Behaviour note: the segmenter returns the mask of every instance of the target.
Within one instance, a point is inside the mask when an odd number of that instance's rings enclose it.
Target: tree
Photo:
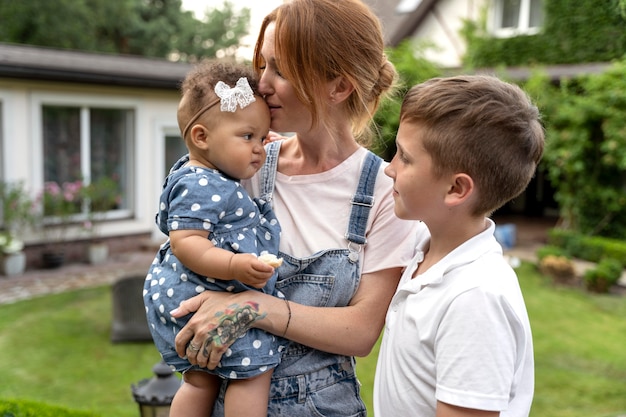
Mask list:
[[[225,57],[234,56],[239,40],[248,33],[250,11],[246,8],[236,12],[232,3],[225,1],[221,8],[208,11],[203,21],[197,20],[192,13],[181,9],[181,0],[32,0],[26,1],[0,0],[0,41],[15,43],[99,52],[127,54],[167,58],[171,60],[192,62],[204,57]]]

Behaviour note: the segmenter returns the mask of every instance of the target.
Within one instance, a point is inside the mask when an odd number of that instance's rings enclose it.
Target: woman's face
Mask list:
[[[264,96],[266,101],[269,106],[271,114],[271,130],[278,132],[301,132],[308,131],[311,126],[311,118],[309,110],[299,101],[290,83],[282,75],[276,58],[274,45],[275,43],[275,24],[272,23],[267,26],[265,33],[264,41],[261,48],[261,54],[266,65],[261,68],[262,74],[259,83],[259,92]]]

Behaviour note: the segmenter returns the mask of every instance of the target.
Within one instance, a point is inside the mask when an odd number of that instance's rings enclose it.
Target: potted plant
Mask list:
[[[88,247],[88,258],[90,263],[95,264],[104,262],[108,256],[108,245],[101,238],[101,234],[99,228],[106,218],[107,212],[118,208],[121,202],[121,196],[118,183],[113,178],[104,176],[96,180],[91,182],[83,187],[81,192],[87,212],[87,219],[84,223],[84,229],[88,232],[90,239],[90,243]]]
[[[0,218],[2,222],[0,226],[0,264],[3,275],[15,275],[23,273],[26,265],[26,257],[23,251],[23,235],[26,229],[34,224],[35,217],[33,207],[33,202],[22,182],[0,182],[0,197],[2,200],[0,208],[2,211]]]
[[[43,218],[43,231],[47,244],[46,248],[42,254],[44,267],[51,268],[55,268],[60,266],[64,263],[65,249],[63,244],[66,240],[69,228],[74,220],[75,216],[80,214],[82,209],[82,200],[81,191],[83,187],[82,181],[66,182],[60,184],[53,181],[45,183],[40,196]]]

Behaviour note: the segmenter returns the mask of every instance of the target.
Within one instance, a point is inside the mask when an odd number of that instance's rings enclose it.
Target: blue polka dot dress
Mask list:
[[[195,229],[209,232],[208,237],[215,246],[237,253],[278,254],[280,227],[269,204],[259,199],[252,200],[240,183],[227,177],[218,171],[199,167],[185,166],[189,159],[186,155],[174,165],[163,186],[157,220],[158,227],[166,234],[171,230]],[[179,372],[194,368],[187,361],[178,357],[174,347],[175,336],[192,315],[177,319],[170,316],[169,312],[177,307],[180,302],[204,291],[228,291],[237,292],[253,289],[235,280],[221,280],[196,274],[184,266],[173,254],[168,240],[159,250],[148,272],[144,287],[144,299],[148,321],[155,343],[165,361]],[[224,355],[219,366],[213,371],[203,370],[230,379],[248,378],[264,372],[276,366],[280,361],[280,352],[284,347],[286,341],[258,329],[250,329],[245,335],[236,341]],[[262,290],[268,293],[274,293],[276,273]]]

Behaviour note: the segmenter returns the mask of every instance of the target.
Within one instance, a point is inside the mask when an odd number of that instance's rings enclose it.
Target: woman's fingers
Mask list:
[[[175,318],[179,318],[184,316],[190,313],[193,313],[197,311],[206,299],[206,297],[209,295],[205,292],[189,299],[185,300],[180,303],[179,307],[171,311],[170,310],[170,315]]]

